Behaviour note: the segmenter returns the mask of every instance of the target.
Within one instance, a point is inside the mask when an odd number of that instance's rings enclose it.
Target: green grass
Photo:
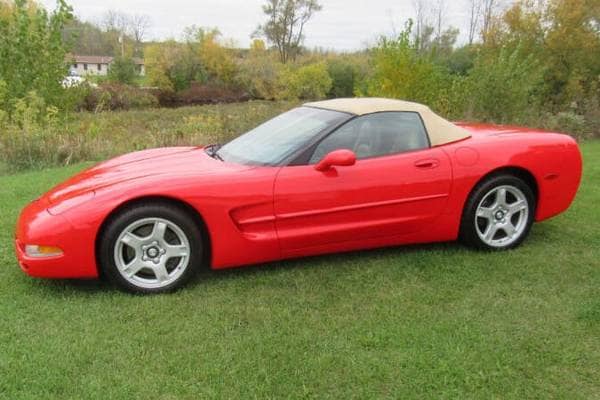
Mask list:
[[[51,186],[84,166],[80,165],[0,177],[0,398],[194,399],[199,398],[554,398],[583,399],[600,397],[600,141],[583,144],[585,171],[583,184],[572,208],[557,218],[535,225],[528,240],[518,250],[502,253],[475,252],[453,243],[397,248],[303,259],[223,272],[203,272],[189,287],[171,295],[143,297],[122,294],[104,283],[36,280],[25,276],[18,268],[12,250],[13,225],[21,207]]]

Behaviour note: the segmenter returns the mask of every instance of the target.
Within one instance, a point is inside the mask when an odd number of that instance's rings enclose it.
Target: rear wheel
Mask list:
[[[157,293],[171,291],[183,286],[199,268],[202,260],[202,233],[189,215],[177,207],[166,203],[147,203],[125,210],[109,222],[103,234],[99,250],[99,261],[105,276],[123,290],[139,293]]]
[[[498,175],[488,179],[476,187],[467,202],[462,216],[460,235],[462,241],[471,246],[483,249],[498,250],[513,248],[521,244],[528,234],[532,224],[535,212],[535,196],[531,188],[520,178],[510,175]]]

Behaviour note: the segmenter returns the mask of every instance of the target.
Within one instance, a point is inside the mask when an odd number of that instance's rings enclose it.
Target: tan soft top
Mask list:
[[[399,100],[382,98],[340,98],[329,100],[306,103],[305,106],[320,108],[360,115],[382,112],[398,111],[403,112],[415,112],[419,113],[426,127],[432,147],[461,140],[471,136],[468,131],[455,125],[434,113],[427,106],[417,103]]]

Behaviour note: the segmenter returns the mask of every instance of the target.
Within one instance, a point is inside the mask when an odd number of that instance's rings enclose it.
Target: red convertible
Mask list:
[[[582,161],[577,143],[569,136],[524,128],[450,123],[423,105],[398,100],[359,98],[313,102],[286,112],[224,145],[153,149],[124,155],[100,164],[78,174],[29,204],[22,212],[16,230],[16,251],[21,269],[31,276],[50,278],[90,278],[104,276],[124,290],[148,293],[169,291],[182,286],[203,266],[220,269],[293,257],[415,243],[459,240],[476,248],[497,250],[515,248],[525,239],[534,221],[542,221],[568,209],[580,184]]]

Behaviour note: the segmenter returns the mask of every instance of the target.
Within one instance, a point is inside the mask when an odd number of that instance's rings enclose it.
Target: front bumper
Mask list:
[[[95,230],[88,226],[77,228],[65,217],[61,215],[52,215],[47,211],[48,201],[41,199],[29,204],[22,212],[17,223],[15,242],[15,252],[20,268],[27,274],[34,277],[51,278],[93,278],[98,276],[95,260],[94,250]],[[27,244],[51,246],[59,247],[63,251],[61,255],[45,257],[30,257],[24,252]]]

